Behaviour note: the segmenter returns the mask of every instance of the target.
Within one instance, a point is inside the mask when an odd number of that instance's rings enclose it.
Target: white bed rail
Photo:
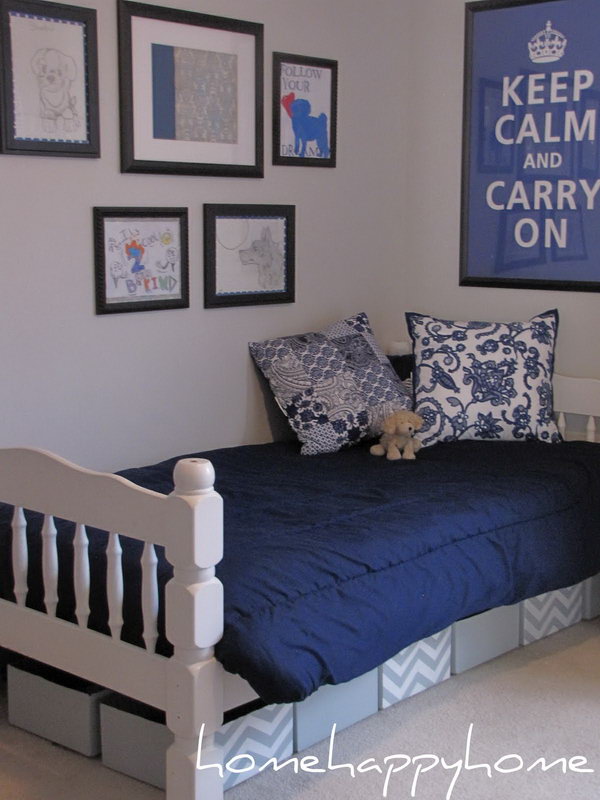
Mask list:
[[[174,800],[214,800],[222,796],[220,777],[195,769],[200,726],[205,724],[204,752],[218,762],[210,736],[223,723],[223,669],[214,657],[214,647],[223,631],[223,591],[214,569],[222,557],[222,499],[214,490],[214,469],[205,459],[182,459],[174,469],[174,493],[166,495],[144,489],[118,476],[86,470],[45,451],[12,448],[0,450],[0,501],[14,506],[12,556],[15,602],[0,601],[0,645],[165,710],[175,740],[167,755],[167,798]],[[143,541],[141,602],[146,650],[121,641],[124,587],[121,534]],[[86,525],[109,531],[106,559],[110,637],[88,629],[90,574]],[[77,625],[56,618],[59,568],[55,518],[74,521],[73,576]],[[45,614],[26,608],[28,561],[26,508],[44,514],[41,535]],[[155,544],[163,545],[174,572],[166,587],[166,634],[175,649],[170,660],[154,653],[157,637],[158,591]]]
[[[562,435],[566,438],[573,438],[567,429],[567,413],[585,418],[585,439],[590,442],[597,441],[598,424],[596,420],[600,418],[600,380],[589,378],[576,378],[555,374],[553,381],[554,399],[554,408],[557,415],[557,424]]]

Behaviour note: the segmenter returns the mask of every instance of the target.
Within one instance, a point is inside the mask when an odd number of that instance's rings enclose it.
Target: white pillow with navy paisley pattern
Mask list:
[[[387,357],[376,344],[366,313],[360,313],[353,317],[334,323],[321,332],[313,332],[266,341],[249,343],[250,351],[257,365],[268,380],[276,400],[302,444],[301,452],[306,455],[333,452],[366,438],[379,435],[383,419],[395,411],[412,407],[412,396],[402,383]]]
[[[558,311],[551,310],[524,322],[501,323],[448,321],[417,313],[407,313],[406,318],[413,345],[415,364],[413,375],[415,410],[425,421],[418,435],[424,445],[463,439],[498,440],[525,440],[536,439],[548,442],[557,442],[562,440],[554,421],[552,384],[555,343],[558,325]]]

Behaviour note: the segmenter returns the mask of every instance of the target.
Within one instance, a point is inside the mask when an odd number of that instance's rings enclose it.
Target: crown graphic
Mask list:
[[[529,55],[532,62],[539,63],[547,63],[559,60],[564,54],[567,43],[567,38],[561,33],[553,29],[550,21],[548,21],[544,30],[537,33],[528,43]]]

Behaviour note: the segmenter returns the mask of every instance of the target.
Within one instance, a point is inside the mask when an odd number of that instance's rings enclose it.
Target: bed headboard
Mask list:
[[[566,438],[572,438],[572,434],[567,431],[567,414],[584,417],[585,437],[588,441],[596,441],[597,429],[596,418],[600,418],[600,380],[591,378],[576,378],[555,374],[553,379],[554,395],[554,407],[558,417],[558,425],[562,435]]]

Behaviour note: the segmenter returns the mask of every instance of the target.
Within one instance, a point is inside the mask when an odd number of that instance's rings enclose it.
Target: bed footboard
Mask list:
[[[214,569],[222,557],[222,499],[214,490],[214,469],[206,459],[183,459],[176,465],[174,475],[175,489],[170,496],[147,490],[118,476],[86,470],[42,450],[0,449],[0,501],[14,506],[12,556],[15,602],[0,600],[0,645],[165,710],[175,740],[167,755],[167,800],[216,800],[223,795],[218,770],[196,770],[198,736],[204,724],[203,752],[215,763],[220,760],[211,736],[223,723],[223,669],[214,657],[214,647],[223,631],[223,591]],[[126,535],[144,542],[141,560],[142,580],[141,599],[145,650],[122,641],[123,576],[120,535]],[[107,592],[110,636],[88,630],[90,575],[86,526],[108,531],[107,562]],[[73,579],[77,625],[57,618],[58,557],[55,519],[72,520],[76,525],[73,547]],[[41,536],[45,613],[26,608],[28,563],[27,529],[24,508],[44,514]],[[166,586],[166,636],[175,649],[170,659],[154,654],[157,637],[158,595],[156,545],[163,545],[174,574]]]

